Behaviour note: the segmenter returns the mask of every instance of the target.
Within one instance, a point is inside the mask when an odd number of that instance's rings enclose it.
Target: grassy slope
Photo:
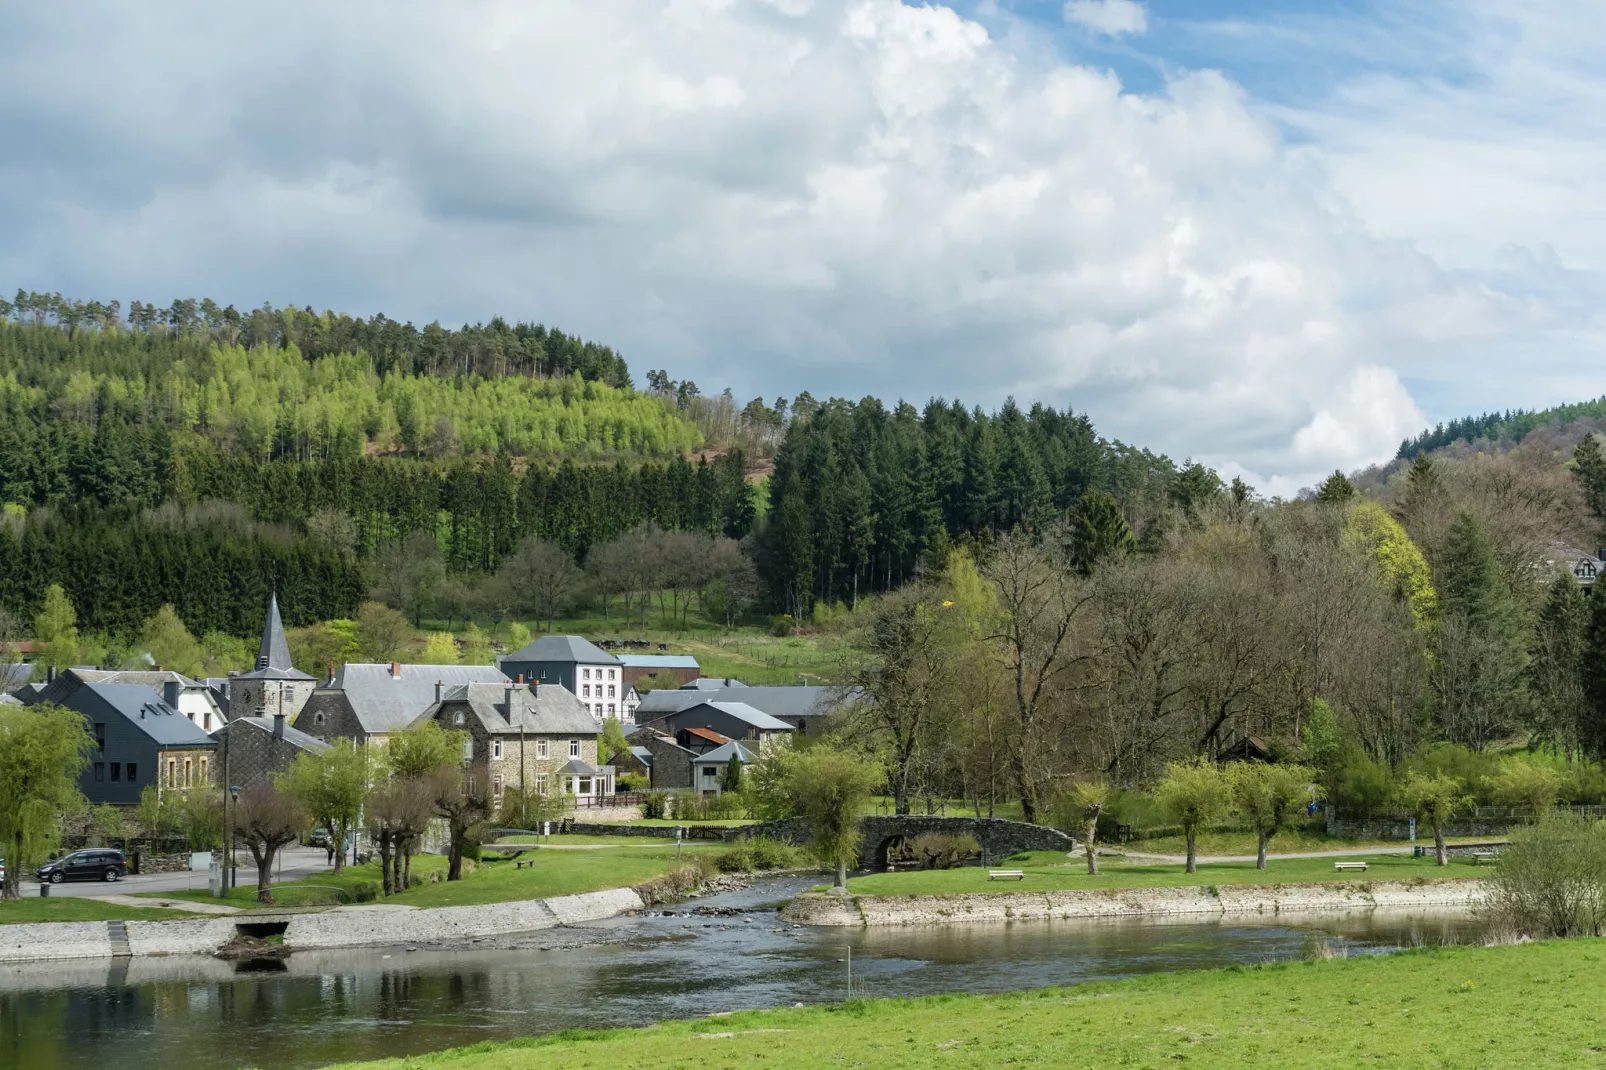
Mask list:
[[[526,1070],[559,1065],[571,1070],[721,1070],[757,1066],[787,1067],[966,1068],[1004,1065],[1058,1067],[1171,1066],[1292,1070],[1358,1066],[1387,1068],[1598,1067],[1606,1060],[1606,1014],[1596,994],[1606,979],[1606,943],[1580,940],[1488,949],[1456,948],[1317,962],[1175,974],[1001,996],[947,996],[908,1001],[860,1001],[839,1007],[757,1012],[606,1033],[566,1034],[371,1064],[366,1069],[432,1066],[464,1070]]]
[[[201,916],[185,911],[157,908],[140,908],[100,902],[95,900],[75,897],[40,898],[32,897],[20,900],[0,902],[0,925],[9,924],[58,922],[82,922],[116,920],[135,921],[162,921]]]
[[[512,861],[489,860],[480,863],[459,882],[429,881],[431,874],[445,875],[446,859],[436,856],[421,856],[414,859],[413,874],[424,882],[383,902],[420,907],[433,907],[518,901],[637,885],[669,871],[677,865],[675,846],[647,843],[593,851],[532,851],[523,857],[536,859],[538,864],[519,870]],[[274,885],[274,895],[280,906],[328,902],[329,896],[310,886],[338,886],[350,889],[359,884],[379,881],[378,862],[347,868],[338,879],[328,872],[302,881]],[[248,906],[256,902],[254,871],[241,870],[239,887],[232,891],[230,898]],[[208,901],[206,892],[170,893],[171,897]],[[709,846],[686,844],[685,857],[709,850]],[[304,896],[297,888],[310,888]]]
[[[1020,881],[988,881],[986,868],[973,867],[945,870],[880,873],[849,879],[849,892],[862,895],[928,895],[1091,889],[1120,889],[1144,887],[1325,882],[1340,880],[1408,880],[1414,878],[1471,877],[1488,874],[1488,868],[1479,869],[1468,860],[1454,859],[1448,867],[1438,868],[1431,858],[1415,859],[1407,855],[1357,856],[1343,861],[1367,861],[1371,867],[1364,873],[1340,873],[1333,868],[1334,859],[1269,859],[1267,871],[1257,871],[1253,862],[1200,865],[1196,874],[1187,874],[1183,865],[1133,865],[1102,859],[1098,877],[1087,875],[1084,863],[1050,852],[1032,852],[1024,862],[1006,862],[1003,867],[1024,869],[1026,876]]]

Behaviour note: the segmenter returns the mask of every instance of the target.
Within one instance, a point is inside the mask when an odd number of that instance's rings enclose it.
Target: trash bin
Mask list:
[[[1415,844],[1413,847],[1413,857],[1418,858],[1424,857],[1424,846],[1421,844]]]
[[[47,881],[40,883],[40,893],[41,897],[49,897],[50,893],[50,883]]]

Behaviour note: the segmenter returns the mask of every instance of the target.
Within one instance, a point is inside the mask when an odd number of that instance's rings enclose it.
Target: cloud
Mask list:
[[[1127,34],[1142,34],[1146,32],[1148,21],[1146,8],[1137,0],[1068,0],[1063,9],[1063,15],[1066,21],[1082,25],[1097,32],[1112,36]]]
[[[154,19],[144,4],[105,2],[23,8],[0,41],[0,138],[0,283],[99,297],[161,301],[183,293],[252,305],[268,300],[451,323],[501,316],[544,320],[618,346],[638,371],[657,366],[742,395],[951,396],[990,406],[1010,395],[1088,411],[1103,434],[1284,483],[1385,457],[1418,417],[1406,368],[1571,322],[1550,297],[1442,264],[1402,235],[1377,235],[1332,184],[1338,158],[1290,144],[1262,103],[1220,72],[1176,72],[1145,93],[1036,45],[1015,46],[950,8],[886,0],[593,2],[485,0],[447,7],[419,2],[291,3],[271,10],[175,2]]]

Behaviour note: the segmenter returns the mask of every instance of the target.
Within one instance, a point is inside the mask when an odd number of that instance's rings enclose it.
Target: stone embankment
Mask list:
[[[1484,883],[1478,880],[1450,879],[1443,880],[1338,882],[1322,884],[1236,885],[1118,890],[1079,890],[938,896],[837,896],[815,893],[795,897],[782,913],[790,921],[819,926],[905,926],[1136,917],[1271,915],[1288,912],[1344,912],[1382,908],[1465,910],[1476,906],[1484,896]]]
[[[422,908],[383,904],[343,907],[323,912],[287,914],[243,914],[223,918],[125,923],[127,950],[133,956],[212,954],[242,933],[261,935],[261,930],[282,924],[283,946],[291,951],[350,947],[445,943],[540,930],[606,918],[645,908],[646,902],[635,889],[623,888],[537,900],[460,907]],[[110,922],[0,925],[0,963],[112,957],[122,950],[115,942]]]

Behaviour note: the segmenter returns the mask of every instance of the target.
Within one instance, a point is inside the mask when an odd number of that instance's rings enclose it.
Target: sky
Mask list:
[[[1010,397],[1088,412],[1101,434],[1207,464],[1277,494],[1392,456],[1401,439],[1436,421],[1490,409],[1544,406],[1602,395],[1606,254],[1606,4],[1599,0],[953,0],[947,5],[878,0],[488,0],[142,4],[84,0],[7,7],[0,33],[0,286],[122,302],[196,296],[251,308],[265,301],[453,325],[492,318],[541,321],[617,347],[640,382],[651,367],[746,397],[957,398],[990,408]]]

